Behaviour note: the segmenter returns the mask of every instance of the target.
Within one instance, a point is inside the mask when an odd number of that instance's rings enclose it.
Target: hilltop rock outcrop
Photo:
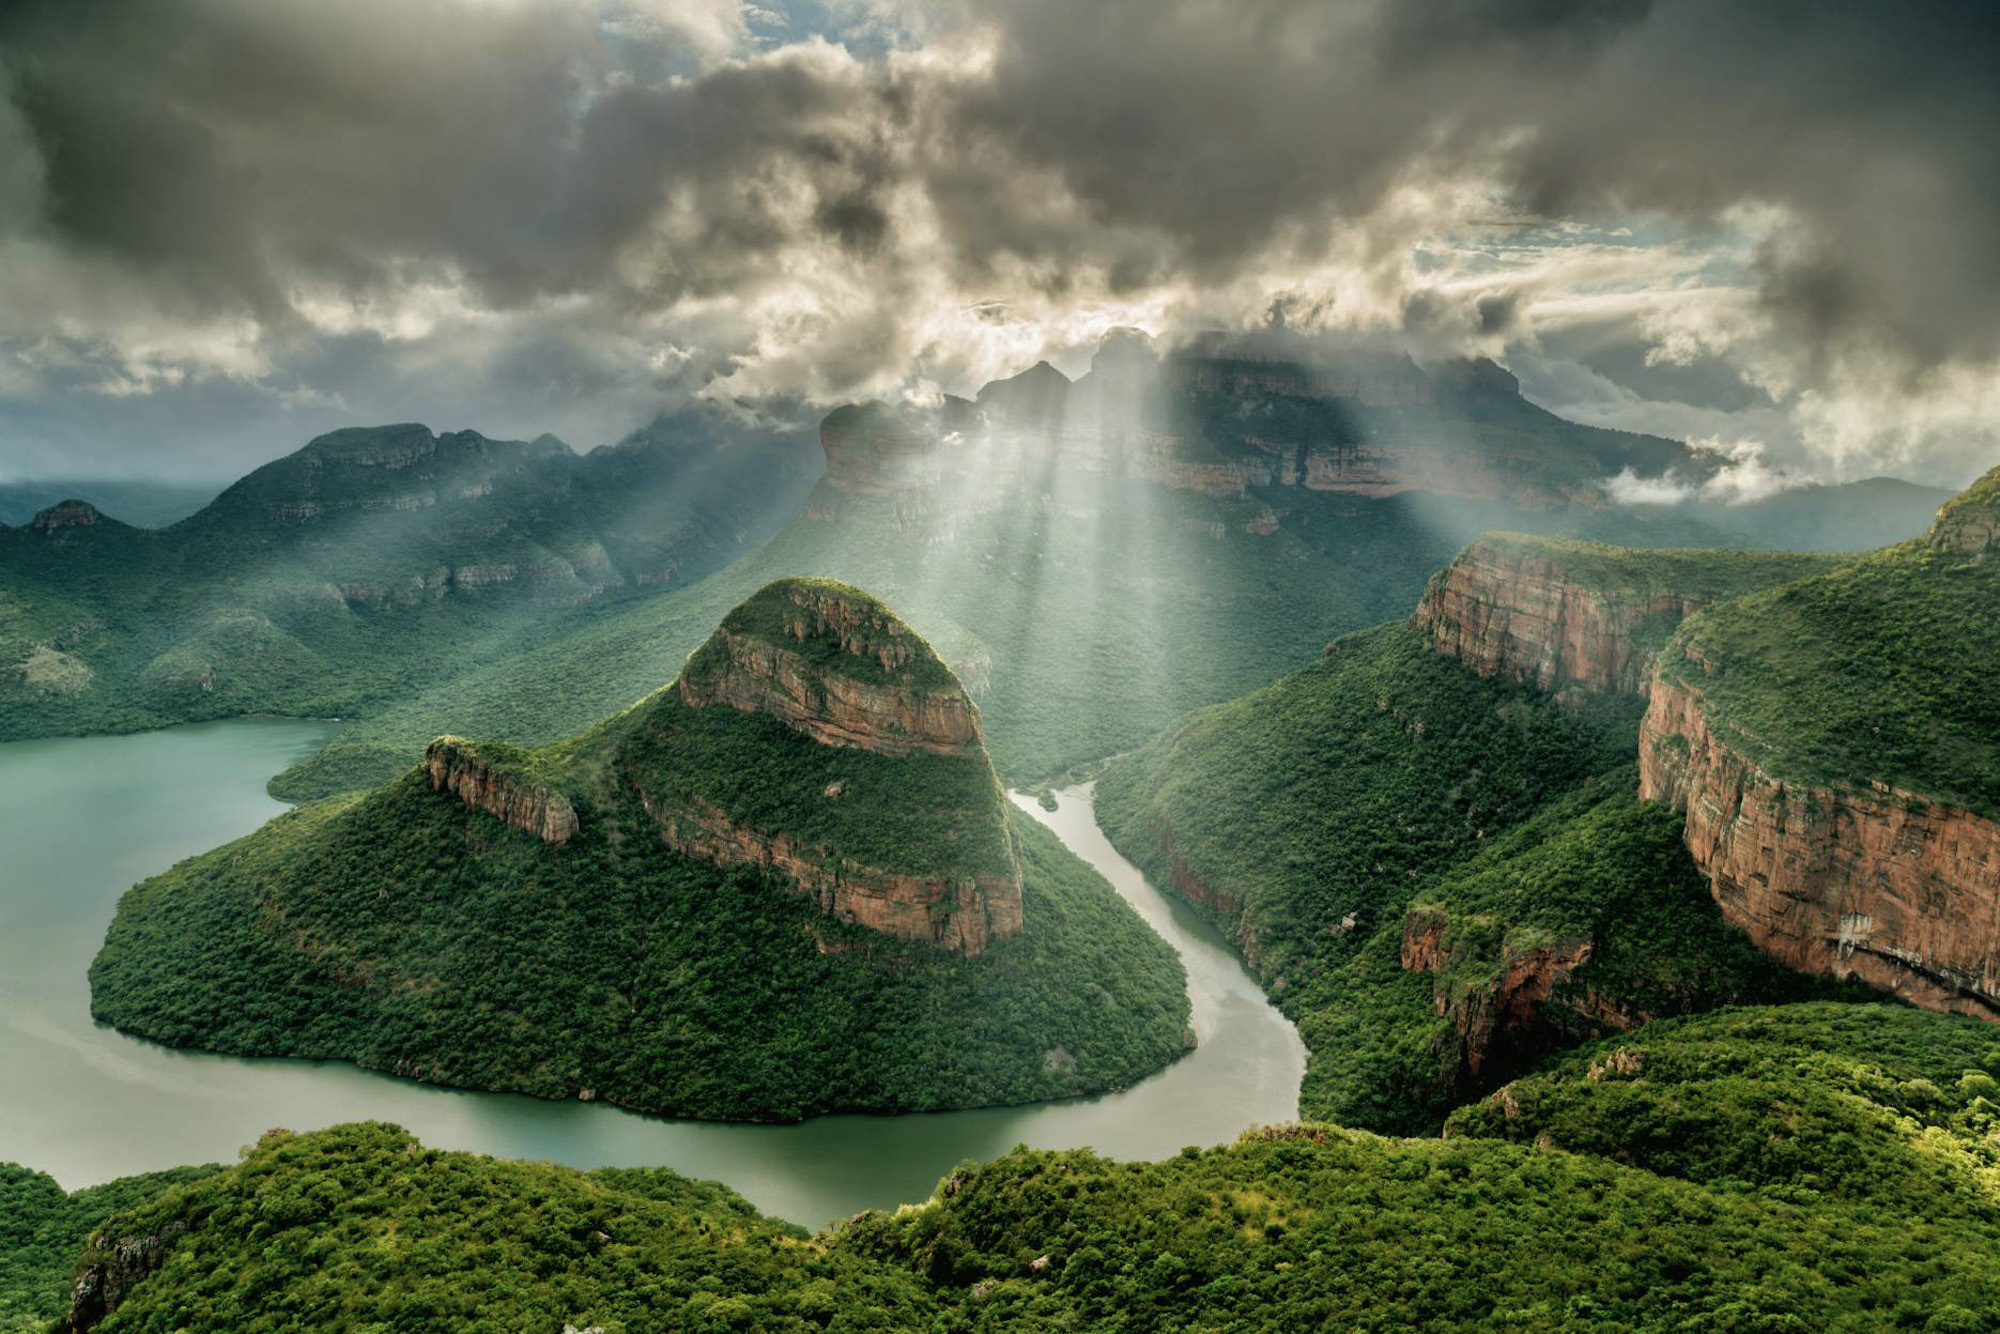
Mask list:
[[[89,502],[78,500],[66,500],[45,508],[32,517],[28,527],[38,532],[46,533],[61,529],[94,526],[100,523],[104,516]]]
[[[487,748],[457,737],[441,736],[429,743],[422,764],[434,791],[448,792],[472,809],[484,811],[512,827],[531,833],[549,844],[563,844],[579,830],[579,820],[573,804],[565,795],[513,773],[505,759],[495,759]]]
[[[926,680],[916,668],[935,664],[927,645],[878,605],[805,581],[789,581],[767,609],[774,614],[752,622],[731,617],[691,659],[678,684],[682,700],[694,708],[721,704],[770,715],[823,743],[899,755],[919,750],[942,754],[964,754],[982,745],[977,710],[956,679]],[[822,650],[809,658],[807,644]],[[838,649],[829,663],[827,649]]]
[[[1653,686],[1640,744],[1642,798],[1667,802],[1684,813],[1687,844],[1725,916],[1766,952],[1801,970],[1860,979],[1919,1005],[2000,1021],[2000,825],[1963,809],[1877,783],[1863,788],[1786,781],[1766,771],[1715,736],[1697,688],[1662,677]]]

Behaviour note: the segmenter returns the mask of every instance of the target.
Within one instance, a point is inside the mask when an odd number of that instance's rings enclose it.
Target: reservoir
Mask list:
[[[325,724],[245,718],[129,736],[0,743],[0,1158],[49,1172],[68,1189],[182,1163],[228,1162],[272,1126],[304,1131],[354,1119],[398,1122],[432,1146],[591,1166],[660,1166],[729,1184],[763,1210],[813,1228],[868,1208],[922,1200],[960,1160],[994,1158],[1014,1146],[1093,1149],[1111,1158],[1165,1158],[1185,1146],[1225,1143],[1249,1126],[1295,1120],[1305,1052],[1294,1027],[1272,1007],[1223,940],[1182,905],[1165,900],[1096,828],[1088,786],[1062,791],[1055,812],[1015,798],[1106,878],[1184,958],[1200,1048],[1171,1068],[1116,1094],[1022,1107],[897,1116],[829,1116],[786,1127],[658,1120],[602,1105],[440,1089],[328,1062],[252,1060],[162,1048],[92,1023],[86,972],[124,889],[186,857],[248,833],[284,808],[263,791],[268,777],[314,751],[332,732]]]

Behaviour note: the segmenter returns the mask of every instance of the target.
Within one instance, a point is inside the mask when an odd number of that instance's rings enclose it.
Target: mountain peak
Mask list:
[[[697,708],[720,704],[767,714],[824,744],[900,755],[919,750],[942,754],[976,753],[982,747],[977,712],[957,678],[930,646],[881,601],[854,586],[828,579],[788,578],[770,583],[730,613],[709,640],[690,656],[678,684],[682,702]]]

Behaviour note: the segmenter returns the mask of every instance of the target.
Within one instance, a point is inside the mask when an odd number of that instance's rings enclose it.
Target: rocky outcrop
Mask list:
[[[1724,915],[1767,953],[1801,970],[1863,980],[1914,1003],[2000,1022],[2000,825],[1966,810],[1879,783],[1862,788],[1793,782],[1774,776],[1717,738],[1697,687],[1662,675],[1653,684],[1640,738],[1641,798],[1669,803],[1685,815],[1686,842]]]
[[[767,714],[823,743],[896,755],[922,750],[937,754],[970,754],[983,742],[976,708],[962,687],[935,660],[924,642],[874,600],[792,580],[783,589],[759,595],[768,602],[757,617],[731,618],[692,657],[678,682],[682,701],[695,708],[721,704]],[[838,647],[830,664],[826,652],[807,651]]]
[[[1421,904],[1406,912],[1399,956],[1403,970],[1435,974],[1435,1013],[1449,1021],[1461,1040],[1461,1078],[1469,1083],[1518,1066],[1545,1048],[1547,1035],[1556,1028],[1623,1032],[1649,1017],[1614,1004],[1588,990],[1573,993],[1563,986],[1592,956],[1593,943],[1587,936],[1549,940],[1493,958],[1458,958],[1450,941],[1451,918],[1445,909]]]
[[[1978,480],[1974,485],[1941,506],[1929,537],[1931,549],[1983,560],[2000,532],[2000,469],[1995,469]]]
[[[969,958],[981,954],[992,941],[1017,935],[1022,927],[1021,879],[1018,869],[1011,877],[990,874],[956,877],[924,877],[889,872],[833,857],[827,849],[809,846],[787,834],[759,831],[738,822],[713,804],[697,798],[683,803],[664,800],[640,789],[642,804],[657,824],[665,841],[679,852],[724,866],[748,864],[785,875],[826,914],[901,940],[926,942]]]
[[[70,1308],[60,1328],[66,1334],[88,1334],[118,1309],[135,1285],[154,1274],[163,1263],[174,1237],[187,1229],[185,1221],[177,1220],[165,1224],[157,1233],[116,1237],[91,1236],[87,1253],[74,1278]]]
[[[820,436],[827,463],[827,483],[836,491],[854,495],[891,496],[909,491],[933,488],[939,483],[938,431],[920,415],[902,412],[877,401],[838,408],[821,422]]]
[[[1550,692],[1569,686],[1643,696],[1650,685],[1655,652],[1682,618],[1715,599],[1704,592],[1634,593],[1604,590],[1579,579],[1553,551],[1526,543],[1482,540],[1470,544],[1447,568],[1431,579],[1412,621],[1438,651],[1461,660],[1482,676],[1495,676]]]
[[[472,809],[479,810],[552,844],[563,844],[579,830],[579,820],[573,805],[566,795],[530,781],[514,771],[507,757],[495,758],[489,748],[446,735],[430,742],[421,764],[434,791],[448,792]]]
[[[86,501],[72,499],[63,501],[45,508],[32,517],[29,526],[34,531],[46,533],[62,529],[95,526],[104,518],[95,507]]]

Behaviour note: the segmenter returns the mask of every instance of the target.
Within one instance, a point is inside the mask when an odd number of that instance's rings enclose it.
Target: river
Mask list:
[[[814,1228],[867,1208],[923,1199],[960,1160],[993,1158],[1018,1143],[1040,1148],[1088,1147],[1117,1158],[1163,1158],[1184,1146],[1226,1143],[1248,1126],[1294,1120],[1305,1050],[1214,930],[1157,893],[1096,828],[1088,786],[1060,792],[1055,812],[1015,799],[1093,866],[1180,952],[1187,966],[1199,1050],[1161,1073],[1117,1094],[1026,1107],[900,1116],[829,1116],[786,1127],[657,1120],[605,1106],[433,1088],[328,1062],[250,1060],[162,1048],[92,1023],[86,973],[119,898],[132,882],[253,829],[283,808],[263,792],[267,777],[316,750],[331,730],[322,724],[247,718],[130,736],[0,743],[0,1157],[49,1172],[68,1189],[175,1164],[234,1160],[239,1149],[275,1125],[300,1131],[363,1118],[399,1122],[433,1146],[591,1167],[657,1165],[730,1184],[763,1210]]]

